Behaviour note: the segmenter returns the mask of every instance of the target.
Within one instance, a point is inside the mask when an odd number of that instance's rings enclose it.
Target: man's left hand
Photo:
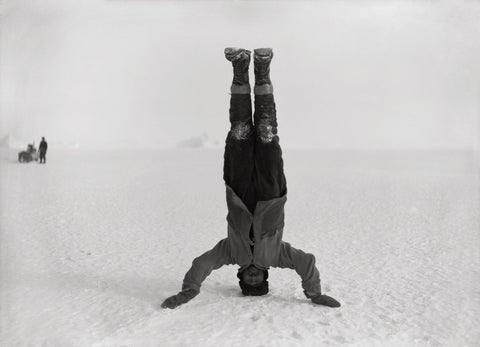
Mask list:
[[[186,303],[195,297],[198,293],[198,292],[192,289],[186,289],[179,292],[179,293],[168,298],[163,302],[161,306],[162,308],[166,308],[173,309],[185,303]]]

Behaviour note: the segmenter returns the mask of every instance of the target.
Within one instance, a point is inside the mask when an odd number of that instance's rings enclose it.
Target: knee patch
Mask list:
[[[237,140],[245,140],[251,135],[252,131],[252,127],[250,123],[244,122],[237,122],[239,123],[232,124],[232,126],[230,132],[232,137]]]
[[[263,143],[271,143],[277,135],[277,129],[275,125],[270,121],[266,119],[261,119],[256,126],[256,132],[257,136],[261,141]]]

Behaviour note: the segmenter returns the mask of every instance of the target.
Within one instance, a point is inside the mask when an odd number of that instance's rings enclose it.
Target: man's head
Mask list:
[[[242,290],[243,295],[250,296],[259,296],[267,294],[269,289],[268,286],[268,271],[258,268],[251,264],[250,266],[238,272],[237,277],[240,279],[239,284]]]

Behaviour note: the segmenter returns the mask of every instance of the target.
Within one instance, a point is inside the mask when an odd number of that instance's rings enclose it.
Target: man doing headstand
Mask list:
[[[179,293],[168,298],[162,304],[162,308],[174,308],[189,301],[198,294],[202,283],[212,271],[228,264],[236,264],[240,266],[237,275],[243,295],[261,296],[268,293],[268,268],[273,267],[293,269],[299,274],[306,297],[316,304],[339,308],[340,303],[334,299],[321,293],[319,272],[315,266],[315,257],[282,241],[284,222],[284,208],[287,190],[283,166],[282,152],[277,133],[277,124],[276,111],[270,74],[270,63],[274,54],[270,48],[254,49],[255,99],[255,111],[252,117],[251,91],[248,72],[251,52],[240,48],[225,48],[225,57],[232,63],[234,76],[232,83],[229,116],[231,127],[226,140],[224,159],[224,179],[226,186],[228,237],[219,241],[214,248],[194,259],[191,267],[184,277],[182,289]]]

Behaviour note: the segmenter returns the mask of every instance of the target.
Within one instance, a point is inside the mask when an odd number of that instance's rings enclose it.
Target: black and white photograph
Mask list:
[[[480,339],[480,1],[476,0],[185,0],[0,0],[0,346],[91,347],[224,346],[475,347]]]

